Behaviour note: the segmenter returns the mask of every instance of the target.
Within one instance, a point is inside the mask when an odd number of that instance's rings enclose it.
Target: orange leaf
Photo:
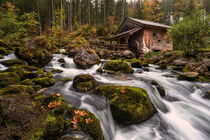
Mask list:
[[[59,97],[62,95],[59,93],[57,93],[56,96]]]
[[[123,94],[126,92],[125,89],[121,89],[120,92]]]
[[[50,102],[48,105],[49,108],[55,108],[57,106],[56,103],[57,102]]]
[[[91,124],[93,121],[94,120],[90,118],[86,118],[85,120],[87,124]]]

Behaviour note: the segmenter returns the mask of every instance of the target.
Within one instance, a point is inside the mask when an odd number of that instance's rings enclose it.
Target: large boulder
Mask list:
[[[176,77],[180,80],[185,80],[192,81],[196,80],[199,76],[200,75],[196,72],[185,72],[181,74]]]
[[[0,87],[3,88],[7,86],[15,84],[19,84],[20,83],[20,79],[19,75],[13,72],[2,72],[4,73],[0,73]]]
[[[123,56],[126,58],[131,59],[135,58],[135,54],[129,50],[127,50],[123,52]]]
[[[112,60],[107,62],[106,62],[103,67],[103,69],[115,72],[126,73],[133,73],[134,71],[131,66],[127,63],[121,60]]]
[[[156,111],[155,107],[154,106],[150,100],[145,89],[134,87],[122,86],[110,85],[107,85],[98,87],[96,92],[97,94],[101,94],[108,98],[110,102],[110,106],[113,117],[118,123],[125,124],[127,125],[139,123],[148,119],[153,116]]]
[[[49,63],[52,60],[53,56],[51,52],[52,51],[52,47],[48,40],[43,37],[38,37],[33,40],[30,40],[25,47],[17,48],[15,51],[15,55],[19,58],[25,60],[30,65],[34,65],[40,67],[42,67]]]
[[[96,81],[94,77],[90,75],[86,74],[80,74],[82,75],[78,75],[74,78],[73,82],[73,86],[77,91],[84,92],[88,91],[96,87]]]
[[[96,64],[99,64],[100,63],[100,59],[98,55],[97,55],[95,51],[90,49],[91,50],[82,50],[76,54],[76,55],[73,60],[74,60],[74,63],[81,68],[86,69],[90,68],[91,67]]]

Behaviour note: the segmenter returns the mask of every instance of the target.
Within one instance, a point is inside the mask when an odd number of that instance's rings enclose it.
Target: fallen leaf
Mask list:
[[[94,120],[90,118],[86,118],[85,120],[87,124],[91,124],[93,121]]]
[[[57,106],[56,103],[57,102],[51,102],[48,104],[48,108],[55,108]]]
[[[59,93],[57,93],[56,96],[59,97],[62,95]]]
[[[123,95],[125,93],[125,89],[121,89],[120,91]]]

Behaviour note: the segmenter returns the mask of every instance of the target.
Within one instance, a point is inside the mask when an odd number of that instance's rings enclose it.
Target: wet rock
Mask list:
[[[73,58],[75,64],[81,68],[86,69],[90,68],[91,67],[96,64],[99,64],[100,63],[100,59],[94,50],[89,50],[85,51],[87,50],[83,50],[79,52],[78,52],[74,58],[74,60]]]
[[[7,54],[7,50],[5,48],[1,47],[0,48],[0,54],[4,55]]]
[[[58,69],[54,69],[53,68],[52,73],[62,73],[64,71],[62,70]]]
[[[127,50],[123,52],[123,57],[130,59],[131,59],[135,58],[135,54],[129,50]]]
[[[58,62],[65,63],[66,62],[64,58],[60,58],[58,61]]]
[[[20,83],[20,79],[19,75],[13,72],[2,72],[4,73],[0,73],[0,87],[3,88],[7,86]]]
[[[19,65],[25,65],[26,64],[23,60],[17,59],[11,59],[9,60],[1,61],[0,63],[5,66],[10,67],[8,66]]]
[[[148,63],[153,64],[154,64],[160,61],[160,59],[156,56],[152,56],[152,57],[148,59]]]
[[[142,68],[142,66],[146,63],[144,63],[138,59],[129,59],[125,61],[128,62],[129,62],[133,68]]]
[[[186,80],[193,81],[197,79],[199,75],[197,72],[185,72],[181,74],[176,77],[180,80]]]
[[[125,124],[127,125],[136,124],[146,120],[153,116],[153,115],[156,111],[156,110],[154,106],[150,100],[145,89],[133,87],[124,86],[108,85],[104,85],[106,86],[101,86],[97,88],[96,94],[101,94],[108,98],[110,102],[110,106],[113,117],[118,123]]]
[[[71,57],[76,57],[74,56],[84,48],[77,47],[73,47],[75,48],[70,49],[68,53],[68,56]]]
[[[81,74],[83,75],[78,75],[74,78],[73,83],[73,87],[77,90],[81,92],[85,92],[90,90],[96,87],[96,81],[94,77],[90,75],[86,74]]]
[[[165,95],[165,89],[156,81],[154,80],[150,83],[156,87],[161,97],[164,97]]]
[[[52,47],[50,43],[46,39],[41,37],[38,37],[33,40],[30,40],[25,47],[17,48],[16,47],[15,54],[19,59],[23,59],[24,60],[30,65],[34,65],[38,67],[42,67],[49,63],[52,60],[53,56],[51,52],[52,51]]]
[[[173,65],[178,66],[184,67],[187,63],[188,64],[189,61],[188,61],[184,59],[178,59],[174,61],[173,60]]]
[[[164,53],[164,57],[170,57],[174,56],[174,53],[172,51],[168,51]]]
[[[63,78],[60,80],[64,83],[67,83],[68,82],[73,80],[70,78]]]
[[[167,64],[161,64],[158,69],[162,70],[166,70],[167,68]]]
[[[41,85],[43,87],[47,87],[51,86],[55,84],[55,80],[53,78],[45,77],[41,77],[43,78],[38,78],[34,79],[35,84],[37,85]]]
[[[126,62],[119,60],[113,60],[106,62],[103,67],[103,69],[116,72],[123,73],[134,73],[134,71]]]
[[[203,98],[210,99],[210,90],[208,91],[206,91],[203,96]]]

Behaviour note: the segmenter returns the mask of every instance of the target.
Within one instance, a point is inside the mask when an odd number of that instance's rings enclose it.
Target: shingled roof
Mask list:
[[[133,18],[127,18],[129,19],[140,23],[141,24],[149,26],[155,26],[165,28],[170,28],[172,27],[164,24],[163,24],[150,21],[147,21]]]

